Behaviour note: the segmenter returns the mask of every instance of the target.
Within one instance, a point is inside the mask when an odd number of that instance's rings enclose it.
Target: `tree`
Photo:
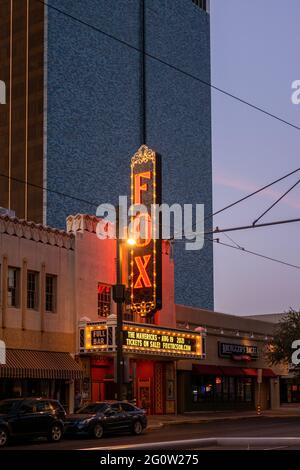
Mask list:
[[[291,363],[294,350],[292,347],[293,342],[300,339],[300,312],[290,308],[289,312],[284,315],[276,327],[274,333],[273,338],[269,345],[267,356],[271,364],[276,365],[282,363]]]

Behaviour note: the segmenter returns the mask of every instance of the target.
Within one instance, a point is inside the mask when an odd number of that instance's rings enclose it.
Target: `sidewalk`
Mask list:
[[[167,425],[190,424],[195,424],[206,423],[225,420],[234,420],[252,418],[258,418],[256,411],[253,410],[249,411],[225,411],[203,412],[186,413],[181,415],[164,415],[148,416],[148,430],[155,430]],[[294,406],[292,407],[284,406],[274,410],[266,410],[262,411],[260,417],[278,418],[299,417],[300,421],[300,406]]]

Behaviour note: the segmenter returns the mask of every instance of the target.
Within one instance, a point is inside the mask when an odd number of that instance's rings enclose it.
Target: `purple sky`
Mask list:
[[[300,105],[293,105],[291,101],[291,83],[300,78],[299,53],[300,30],[299,26],[300,10],[300,0],[211,0],[212,79],[212,83],[299,126],[300,122]],[[214,211],[300,166],[300,132],[214,91],[212,95],[214,198]],[[291,307],[300,308],[300,271],[221,246],[215,246],[215,310],[243,315],[250,314],[281,312]],[[229,234],[236,242],[248,249],[295,264],[300,265],[300,223]],[[300,172],[267,191],[214,218],[214,226],[224,227],[251,223],[279,196],[300,178]],[[299,217],[300,211],[300,185],[265,217],[265,221]],[[231,243],[223,234],[220,240]]]

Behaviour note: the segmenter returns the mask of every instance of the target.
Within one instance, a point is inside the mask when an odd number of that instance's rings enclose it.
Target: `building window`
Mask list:
[[[19,305],[19,286],[20,272],[19,268],[9,267],[8,270],[8,306],[11,307],[18,307]]]
[[[55,313],[56,311],[57,288],[57,276],[46,274],[46,285],[45,293],[46,297],[45,300],[45,305],[46,311]]]
[[[38,310],[38,273],[33,271],[28,271],[27,276],[27,308],[30,309]]]
[[[242,377],[227,377],[222,375],[220,376],[199,376],[194,378],[192,390],[192,401],[195,403],[225,403],[229,402],[249,404],[254,404],[254,382],[252,378]]]
[[[195,5],[197,5],[197,6],[205,11],[209,10],[208,9],[208,0],[192,0]]]
[[[110,315],[111,313],[111,286],[103,285],[105,284],[98,283],[98,316],[102,317],[106,317]]]

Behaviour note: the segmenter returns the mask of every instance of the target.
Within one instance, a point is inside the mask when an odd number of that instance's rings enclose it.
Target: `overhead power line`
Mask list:
[[[76,201],[79,202],[96,207],[98,207],[99,204],[74,196],[55,190],[50,189],[46,187],[42,186],[17,178],[7,175],[3,173],[0,173],[0,178],[3,177],[8,179],[31,187],[36,188],[49,193],[55,194],[61,197],[68,198]]]
[[[300,183],[300,179],[286,191],[268,208],[253,222],[253,225],[256,225],[259,220],[260,220],[273,208],[286,196]]]
[[[98,208],[98,204],[84,199],[79,198],[54,190],[49,189],[45,187],[41,186],[16,178],[0,173],[0,177],[4,177],[20,183],[26,184],[29,186],[40,189],[44,191],[52,193],[57,195],[61,197],[65,197],[76,201],[85,203]],[[293,267],[299,269],[300,269],[298,266],[279,260],[254,252],[251,251],[239,246],[234,240],[224,233],[232,242],[236,244],[236,246],[231,245],[218,241],[219,244],[231,247],[247,253],[261,257],[269,260],[278,262],[287,266]],[[205,240],[213,242],[216,242],[217,240],[210,239],[205,236]],[[295,219],[295,221],[300,221],[300,219]],[[176,241],[185,241],[183,239]],[[252,226],[248,228],[254,228]],[[217,232],[221,234],[221,231]]]
[[[269,188],[279,182],[300,171],[300,168],[298,168],[294,170],[277,179],[266,185],[254,191],[234,202],[210,214],[203,219],[206,220],[215,216],[221,213],[226,210],[231,208],[240,203],[245,201],[250,198]]]
[[[174,65],[169,63],[164,60],[129,43],[109,33],[104,31],[97,27],[69,13],[42,0],[36,0],[36,1],[76,22],[93,30],[139,53],[142,53],[146,56],[196,81],[222,94],[235,100],[278,121],[299,131],[300,127],[275,114],[270,112],[267,110],[231,93],[204,80]]]
[[[249,254],[259,257],[263,259],[271,261],[290,267],[297,269],[300,269],[300,266],[296,265],[268,256],[264,255],[260,253],[249,250],[243,247],[236,246],[228,244],[223,242],[218,239],[213,239],[205,238],[205,240],[216,243],[220,245],[224,246]]]
[[[258,224],[253,225],[253,224],[249,225],[232,227],[221,229],[220,230],[217,226],[214,230],[204,232],[205,235],[210,234],[215,234],[229,232],[246,230],[278,225],[300,222],[300,218],[294,218],[296,219],[277,220],[275,221]]]

